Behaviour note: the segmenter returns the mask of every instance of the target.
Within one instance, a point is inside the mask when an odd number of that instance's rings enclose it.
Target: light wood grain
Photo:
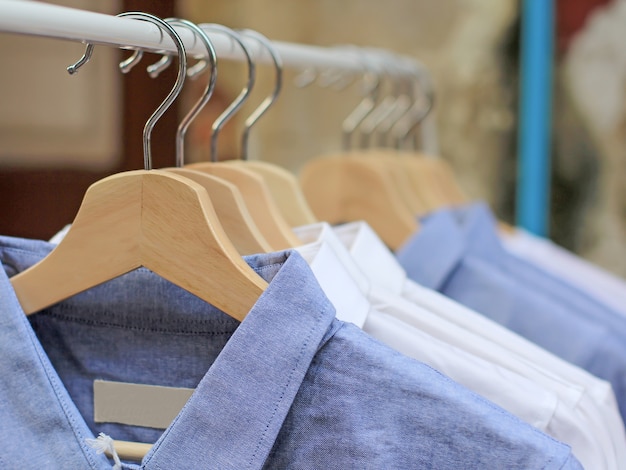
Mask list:
[[[238,187],[244,199],[246,205],[258,228],[274,250],[278,251],[296,246],[300,243],[283,217],[262,179],[251,171],[244,168],[221,162],[217,163],[205,163],[186,164],[186,168],[204,172],[225,179]]]
[[[369,149],[364,151],[361,158],[368,159],[373,159],[379,162],[379,165],[385,168],[393,180],[397,191],[399,195],[411,211],[411,213],[415,215],[427,212],[429,206],[424,197],[415,186],[411,178],[409,169],[405,161],[399,156],[398,152],[392,149]]]
[[[237,187],[229,182],[209,174],[186,168],[166,168],[165,170],[188,178],[199,184],[207,191],[221,224],[228,237],[239,253],[243,255],[259,253],[267,253],[272,251],[270,244],[266,241],[250,214],[241,194]]]
[[[114,440],[114,446],[115,450],[119,457],[123,460],[137,461],[141,461],[150,450],[153,446],[151,444],[130,442],[128,441],[122,441]],[[112,456],[107,452],[108,457]]]
[[[393,179],[384,164],[375,159],[363,159],[361,154],[347,153],[316,158],[307,163],[300,174],[300,184],[309,204],[317,218],[333,224],[358,220],[364,220],[368,222],[388,246],[395,250],[400,247],[417,228],[417,221],[398,191]]]
[[[427,206],[427,212],[445,207],[464,204],[469,201],[461,188],[448,163],[442,159],[432,157],[416,152],[403,152],[398,154],[406,168],[408,176],[412,180],[414,188],[418,191]]]
[[[307,202],[296,176],[289,171],[277,165],[267,162],[251,160],[246,161],[238,160],[232,160],[225,163],[238,165],[242,165],[263,178],[278,208],[288,224],[292,227],[304,226],[318,222]]]
[[[99,181],[89,188],[70,230],[58,246],[44,260],[10,279],[24,312],[31,314],[78,293],[142,266],[147,268],[241,321],[252,307],[267,285],[243,260],[224,232],[204,188],[190,180],[174,174],[156,170],[146,171],[141,170],[117,174]]]

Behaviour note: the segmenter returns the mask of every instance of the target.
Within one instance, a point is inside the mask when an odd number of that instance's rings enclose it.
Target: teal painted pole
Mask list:
[[[550,195],[552,96],[552,75],[555,14],[553,0],[522,0],[520,107],[518,156],[517,207],[517,225],[537,235],[544,236],[548,235]]]

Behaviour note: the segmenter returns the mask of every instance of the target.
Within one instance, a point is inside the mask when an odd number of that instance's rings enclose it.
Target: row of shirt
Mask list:
[[[0,236],[0,370],[6,379],[0,385],[0,440],[4,449],[0,462],[6,468],[111,468],[111,462],[86,444],[100,431],[118,440],[155,443],[141,463],[123,462],[121,468],[417,468],[620,469],[626,466],[626,438],[620,410],[626,403],[622,381],[626,359],[620,342],[624,318],[592,291],[583,291],[584,279],[566,281],[540,263],[549,264],[549,256],[532,257],[534,237],[521,233],[503,241],[487,208],[483,204],[440,211],[422,219],[419,231],[394,255],[364,221],[333,227],[323,223],[294,229],[303,244],[294,250],[245,257],[246,261],[270,285],[241,324],[208,304],[143,268],[129,273],[26,318],[7,279],[47,256],[55,244]],[[100,379],[119,384],[145,384],[194,390],[172,421],[161,427],[102,421],[96,417],[94,383]]]

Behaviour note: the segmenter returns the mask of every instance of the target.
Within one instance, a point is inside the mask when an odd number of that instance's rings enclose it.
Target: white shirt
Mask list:
[[[327,224],[317,224],[293,230],[302,240],[313,242],[298,249],[310,265],[326,294],[337,309],[337,318],[363,318],[362,314],[355,315],[352,311],[355,305],[360,311],[365,309],[363,300],[357,300],[357,291],[372,304],[361,327],[369,334],[404,354],[426,363],[554,437],[569,444],[577,458],[588,468],[617,468],[609,437],[607,449],[603,448],[597,437],[596,425],[581,409],[587,409],[586,396],[582,387],[560,384],[559,394],[546,389],[540,381],[549,382],[553,388],[558,389],[555,378],[532,380],[515,371],[474,354],[456,344],[452,344],[444,338],[437,338],[418,326],[402,321],[401,317],[415,313],[420,307],[398,296],[372,285],[359,269],[350,255],[339,242]],[[338,255],[332,260],[331,251]],[[374,262],[371,267],[381,267]]]
[[[430,333],[476,354],[542,383],[548,388],[555,391],[572,406],[578,409],[578,413],[592,424],[597,437],[606,449],[612,448],[618,462],[626,462],[626,442],[623,425],[610,384],[559,358],[483,316],[436,292],[418,285],[407,278],[406,274],[393,255],[365,222],[356,222],[335,228],[335,232],[361,269],[373,284],[397,295],[401,295],[423,309],[414,311],[412,315],[404,315],[404,320],[425,329]],[[432,314],[425,314],[425,310]]]
[[[548,272],[561,278],[605,304],[614,310],[626,316],[626,281],[619,278],[566,250],[546,239],[534,235],[523,230],[518,229],[513,233],[502,237],[503,245],[507,251],[534,264]]]

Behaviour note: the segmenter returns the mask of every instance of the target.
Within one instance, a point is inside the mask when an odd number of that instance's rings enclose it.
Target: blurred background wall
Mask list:
[[[449,162],[469,198],[487,200],[501,220],[514,222],[517,135],[520,2],[516,0],[341,0],[305,0],[290,2],[283,0],[180,0],[166,2],[122,1],[113,8],[119,11],[137,9],[163,16],[177,15],[194,21],[221,23],[233,28],[252,28],[275,40],[327,46],[347,44],[385,48],[417,58],[429,68],[436,92],[435,119],[440,157]],[[557,242],[626,278],[626,135],[624,87],[626,83],[626,2],[618,0],[557,0],[557,10],[552,161],[551,237]],[[278,163],[296,172],[309,158],[341,150],[341,121],[361,99],[358,82],[340,91],[312,85],[301,90],[292,83],[302,71],[286,70],[284,90],[275,106],[261,119],[252,134],[250,157]],[[117,77],[114,69],[109,80],[119,80],[117,99],[121,115],[111,118],[118,123],[118,140],[107,165],[80,171],[85,184],[107,172],[142,166],[134,156],[140,153],[141,132],[137,130],[149,113],[151,100],[137,95],[148,92],[155,100],[170,83],[167,78],[151,81],[142,70],[134,70],[129,77]],[[36,211],[52,210],[36,198],[55,199],[53,186],[40,196],[20,190],[25,173],[18,160],[0,152],[0,192],[5,205],[0,205],[0,233],[45,237],[70,220],[78,202],[57,200],[58,204],[69,208],[65,213],[46,217],[47,226],[32,228],[33,221],[43,218]],[[221,61],[216,96],[190,131],[187,153],[189,160],[207,159],[210,124],[244,85],[244,65]],[[224,130],[219,142],[219,158],[234,158],[240,154],[240,128],[245,116],[272,90],[273,69],[259,66],[257,87],[245,108]],[[169,142],[178,116],[182,116],[204,85],[201,80],[187,87],[184,102],[161,128],[161,165],[173,165],[173,148]],[[64,174],[58,173],[59,162],[38,159],[39,182],[77,170],[63,161]],[[81,54],[80,46],[57,63],[45,66],[63,68]],[[30,210],[23,223],[11,225],[6,221]],[[0,150],[2,146],[4,121],[0,121]],[[0,34],[0,47],[11,39]],[[93,9],[88,1],[79,7]],[[26,208],[24,198],[32,199]]]

